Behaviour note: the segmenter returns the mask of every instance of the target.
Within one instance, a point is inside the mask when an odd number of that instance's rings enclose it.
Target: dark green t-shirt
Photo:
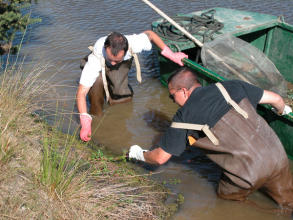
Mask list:
[[[199,87],[194,90],[184,105],[177,112],[171,121],[176,122],[209,125],[210,129],[232,108],[227,103],[220,91],[214,83],[210,85],[205,87]],[[199,131],[189,130],[169,127],[167,130],[159,141],[159,145],[164,151],[173,155],[178,156],[185,150],[189,143],[187,137],[191,135],[198,139],[205,136],[203,132]],[[230,81],[225,81],[221,82],[229,94],[232,100],[238,103],[242,100],[247,97],[251,104],[255,108],[261,99],[264,91],[261,89],[245,82],[237,80],[232,80]]]

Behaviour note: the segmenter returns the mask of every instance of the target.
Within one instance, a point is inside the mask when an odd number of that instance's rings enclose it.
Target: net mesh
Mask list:
[[[237,79],[242,80],[266,90],[274,92],[284,97],[287,95],[287,83],[273,63],[267,58],[265,54],[252,45],[242,40],[231,35],[224,35],[214,39],[214,41],[207,43],[202,47],[201,56],[204,66],[227,79]]]

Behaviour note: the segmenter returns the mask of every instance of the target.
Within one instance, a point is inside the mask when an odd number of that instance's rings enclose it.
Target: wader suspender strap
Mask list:
[[[91,46],[87,47],[91,50],[93,55],[100,59],[102,70],[102,76],[104,88],[106,95],[106,102],[110,101],[109,100],[109,94],[107,82],[105,72],[105,60],[103,56],[101,58],[97,57],[94,53],[93,46]],[[131,54],[134,58],[136,66],[137,72],[137,79],[141,84],[142,79],[141,74],[141,70],[139,62],[137,55],[137,54],[132,52],[132,48],[130,47],[129,46],[129,50]]]
[[[246,112],[240,108],[238,104],[233,100],[231,98],[226,90],[222,84],[218,82],[218,83],[215,84],[221,92],[228,104],[233,107],[236,111],[246,119],[248,118],[248,116],[247,112]]]
[[[109,100],[110,95],[109,94],[108,86],[106,78],[105,69],[105,60],[103,56],[102,55],[100,59],[102,72],[102,77],[104,88],[106,95],[106,102],[110,101]]]
[[[102,76],[103,84],[106,96],[106,102],[110,101],[109,100],[110,95],[109,94],[108,86],[106,78],[105,69],[105,60],[103,56],[99,57],[94,54],[93,46],[89,46],[88,48],[92,51],[92,54],[100,60],[102,72]]]
[[[200,125],[196,124],[182,123],[172,122],[171,127],[176,128],[194,130],[202,130],[211,141],[213,144],[218,145],[219,145],[219,141],[218,140],[210,130],[208,125]],[[217,86],[224,97],[228,104],[234,108],[237,112],[245,118],[246,118],[247,120],[248,116],[247,112],[246,112],[240,108],[238,104],[233,101],[228,93],[221,83],[216,83],[215,85]]]
[[[141,70],[139,61],[136,53],[133,53],[131,45],[129,48],[129,52],[131,53],[134,58],[137,71],[137,79],[141,84],[142,79],[141,74]]]
[[[182,123],[172,122],[171,127],[176,128],[186,129],[193,130],[198,130],[198,131],[202,130],[210,140],[213,144],[218,145],[219,145],[219,141],[218,140],[210,130],[208,125],[191,124],[187,123]]]

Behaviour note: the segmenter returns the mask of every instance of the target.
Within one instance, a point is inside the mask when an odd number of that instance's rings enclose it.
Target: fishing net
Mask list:
[[[207,43],[202,47],[201,56],[204,66],[227,79],[237,79],[242,80],[266,90],[274,92],[284,97],[287,95],[287,83],[283,77],[272,62],[267,58],[265,54],[252,45],[231,35],[224,35],[214,39],[214,41]]]

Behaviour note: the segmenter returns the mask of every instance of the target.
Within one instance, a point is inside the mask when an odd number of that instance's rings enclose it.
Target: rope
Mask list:
[[[218,22],[214,17],[216,10],[212,9],[204,13],[200,16],[194,14],[192,17],[184,16],[176,16],[172,18],[172,19],[191,34],[194,35],[198,35],[203,36],[203,43],[210,39],[213,40],[212,35],[216,32],[220,30],[224,27],[223,23]],[[190,39],[183,34],[179,31],[171,24],[167,20],[163,20],[163,22],[156,27],[154,31],[158,36],[174,41],[181,42],[189,41]],[[199,31],[203,31],[204,29],[204,33],[200,33]]]

